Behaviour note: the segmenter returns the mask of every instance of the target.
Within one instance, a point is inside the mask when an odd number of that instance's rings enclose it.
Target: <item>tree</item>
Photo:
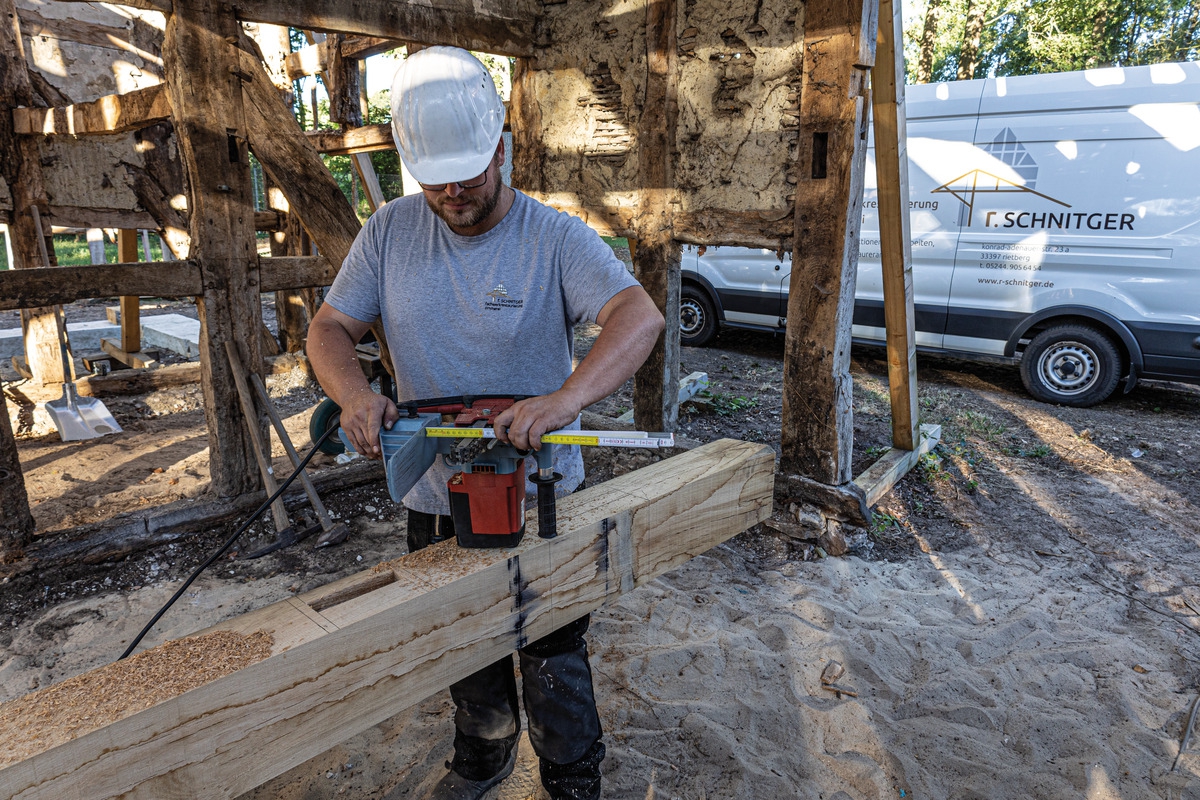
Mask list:
[[[1200,59],[1200,0],[925,0],[922,12],[908,30],[909,81],[920,82],[1065,71],[1107,66],[1129,66],[1176,61],[1187,61]]]

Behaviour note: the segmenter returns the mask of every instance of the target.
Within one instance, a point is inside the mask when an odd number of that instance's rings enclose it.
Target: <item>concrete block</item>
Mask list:
[[[68,323],[67,328],[70,345],[74,354],[99,350],[101,338],[119,338],[121,328],[105,320],[84,322]],[[0,359],[8,361],[14,356],[25,354],[21,328],[0,329]]]
[[[155,347],[169,350],[190,358],[199,356],[200,324],[198,320],[177,314],[166,314],[153,316],[141,316],[142,347]]]

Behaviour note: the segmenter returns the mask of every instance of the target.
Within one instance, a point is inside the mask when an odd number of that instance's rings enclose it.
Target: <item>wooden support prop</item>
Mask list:
[[[140,295],[122,295],[119,300],[121,333],[120,349],[128,353],[140,352],[141,346]],[[120,229],[118,233],[118,261],[122,263],[133,263],[138,262],[137,231],[128,229]],[[149,261],[149,253],[146,260]]]
[[[518,648],[611,601],[765,519],[771,511],[773,450],[765,445],[722,439],[559,500],[557,538],[545,541],[536,536],[536,512],[530,512],[528,532],[519,547],[504,549],[461,550],[453,541],[442,543],[344,580],[229,621],[199,635],[266,633],[271,639],[270,656],[190,691],[106,724],[95,723],[69,734],[37,710],[37,694],[14,702],[31,702],[29,730],[5,734],[4,740],[24,745],[0,754],[0,796],[29,800],[74,797],[174,797],[184,786],[189,797],[234,797],[376,724]]]
[[[651,0],[646,5],[646,39],[647,89],[637,136],[640,191],[640,212],[635,221],[636,241],[630,240],[635,275],[668,322],[653,350],[634,377],[634,402],[635,424],[644,430],[674,431],[678,421],[679,350],[680,346],[679,317],[682,247],[672,237],[673,193],[666,188],[674,185],[671,149],[674,142],[677,115],[676,0]]]
[[[190,259],[200,267],[204,291],[196,298],[201,326],[200,344],[205,412],[209,442],[212,489],[219,496],[239,495],[259,486],[253,466],[253,447],[237,409],[236,388],[223,345],[226,340],[238,343],[243,363],[253,370],[261,370],[260,325],[261,316],[255,229],[250,211],[253,207],[246,118],[249,111],[243,104],[242,82],[247,79],[233,43],[243,35],[239,21],[218,0],[176,0],[167,21],[163,52],[181,158],[186,166],[190,184],[189,217],[191,241]],[[275,101],[282,103],[259,63],[259,68]]]
[[[803,70],[800,97],[800,128],[797,167],[795,234],[785,336],[781,471],[837,487],[849,482],[853,439],[850,352],[862,191],[867,144],[865,103],[867,70],[872,61],[876,35],[874,0],[838,0],[805,5]]]
[[[157,366],[157,351],[126,351],[116,343],[106,338],[102,338],[100,344],[102,351],[120,364],[133,369],[150,369]],[[84,360],[92,360],[88,358]]]
[[[134,130],[170,119],[172,112],[168,93],[165,85],[157,85],[123,94],[105,96],[91,102],[75,104],[60,108],[17,108],[13,113],[15,130],[18,134],[41,135],[65,134],[69,135],[108,134]]]
[[[880,22],[878,36],[878,57],[871,73],[873,114],[883,288],[893,445],[902,450],[914,450],[919,438],[914,300],[913,296],[910,221],[908,207],[909,191],[904,88],[904,60],[900,4],[891,0],[880,0]]]
[[[939,442],[941,434],[941,425],[920,425],[917,447],[911,450],[895,447],[891,449],[853,481],[865,494],[865,500],[868,507],[875,505],[886,493],[918,463],[920,457],[931,451]]]
[[[254,447],[254,455],[265,489],[265,495],[269,497],[277,492],[278,486],[272,467],[269,440],[262,437],[260,416],[254,404],[253,398],[243,366],[240,361],[235,343],[227,340],[225,347],[230,363],[238,394],[239,404],[246,422],[246,427]],[[290,525],[285,505],[281,497],[275,499],[271,506],[272,515],[276,531],[280,533],[288,529]]]
[[[534,56],[533,40],[541,4],[523,0],[491,0],[485,5],[466,0],[440,0],[436,4],[409,0],[309,0],[300,4],[286,0],[237,0],[233,4],[235,16],[242,20],[294,26],[302,29],[357,34],[456,46],[471,50],[508,56]]]

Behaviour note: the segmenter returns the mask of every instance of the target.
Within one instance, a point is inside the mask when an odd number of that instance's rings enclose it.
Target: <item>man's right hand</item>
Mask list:
[[[397,408],[391,400],[367,388],[349,394],[348,402],[341,406],[340,426],[345,436],[356,451],[367,458],[378,459],[382,457],[382,450],[379,439],[380,428],[390,429],[400,416]]]
[[[325,303],[318,310],[310,325],[307,341],[307,353],[318,380],[330,398],[341,408],[340,425],[346,438],[357,452],[368,458],[377,459],[383,456],[378,434],[381,428],[390,429],[399,418],[399,412],[391,400],[373,391],[358,364],[355,345],[370,327],[370,323],[354,319]]]

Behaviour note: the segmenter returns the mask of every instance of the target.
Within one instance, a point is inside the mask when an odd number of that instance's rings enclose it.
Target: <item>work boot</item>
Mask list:
[[[481,740],[456,734],[454,759],[446,764],[448,772],[435,786],[428,796],[428,800],[481,800],[489,790],[507,778],[513,771],[516,763],[518,734],[499,740]],[[498,761],[500,766],[497,772],[496,765]]]
[[[579,760],[563,765],[556,764],[545,759],[540,759],[541,780],[551,800],[601,800],[601,778],[600,765],[606,755],[606,748],[602,741],[597,741]]]

